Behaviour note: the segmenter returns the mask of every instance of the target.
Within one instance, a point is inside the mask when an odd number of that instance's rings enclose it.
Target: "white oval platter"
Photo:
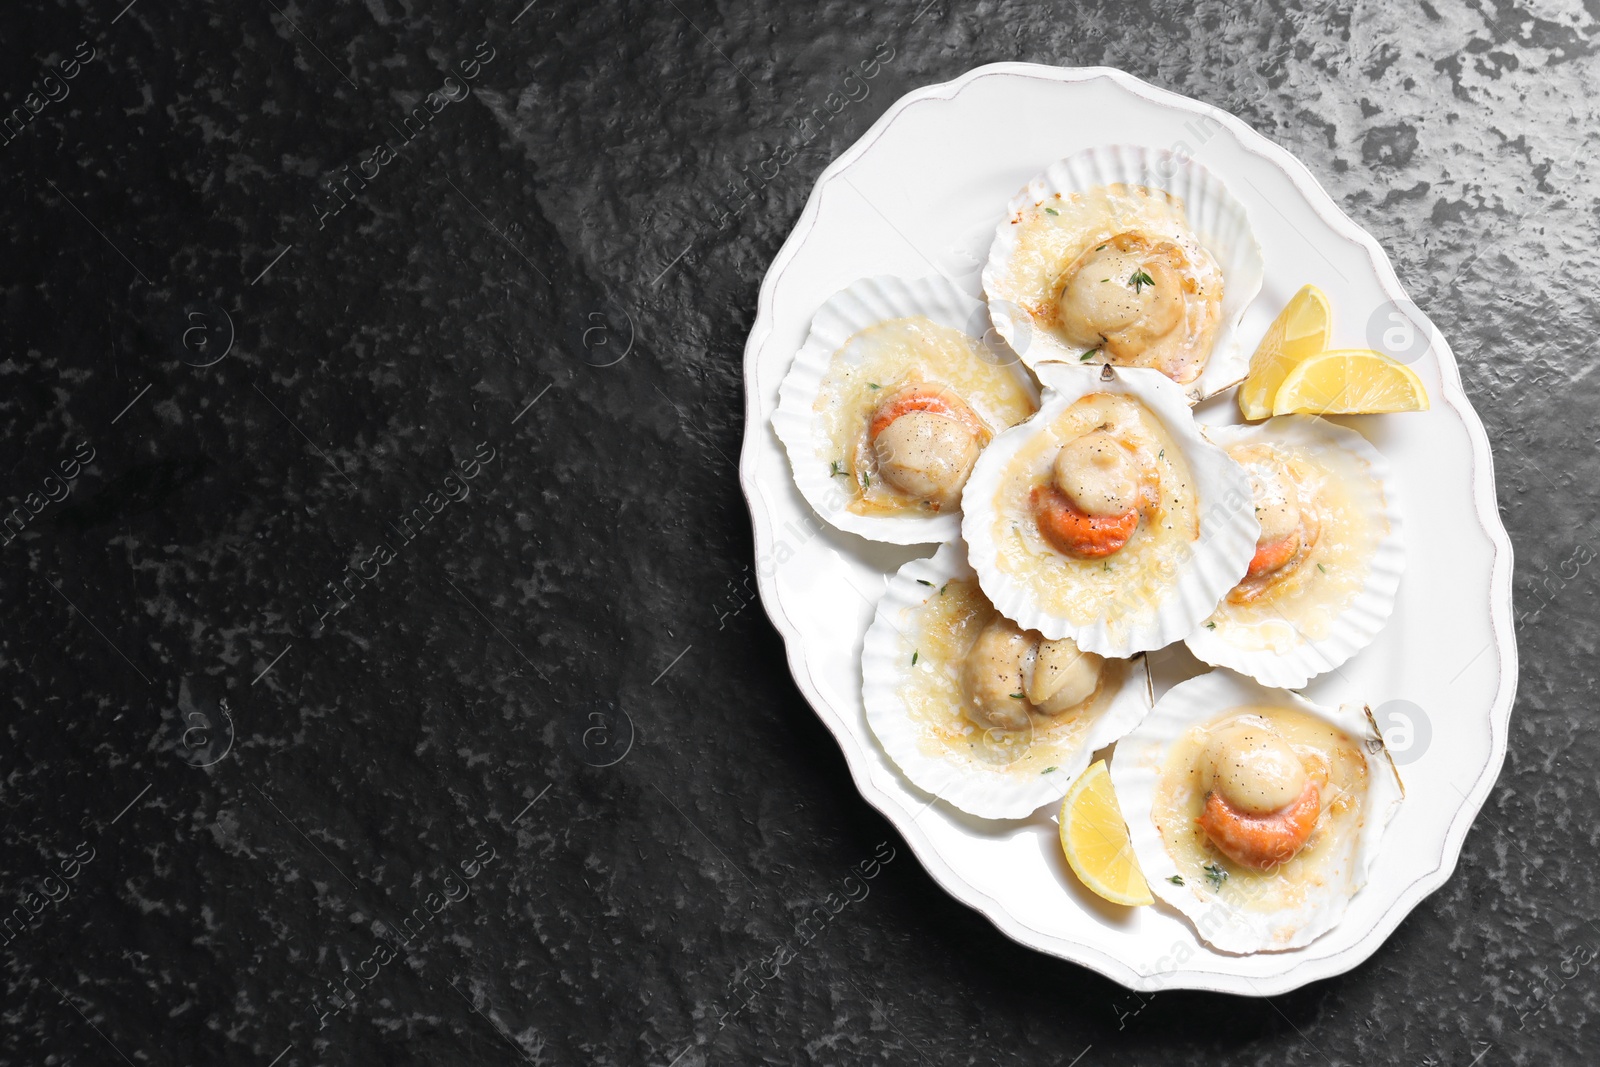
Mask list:
[[[861,795],[892,822],[936,881],[1021,944],[1087,966],[1137,991],[1188,988],[1266,996],[1347,971],[1371,955],[1415,905],[1450,877],[1468,829],[1502,766],[1517,673],[1511,606],[1511,547],[1498,518],[1489,445],[1446,342],[1409,303],[1382,248],[1342,212],[1299,161],[1235,117],[1114,70],[1007,63],[986,66],[902,97],[819,178],[800,219],[765,277],[745,354],[746,430],[739,475],[752,513],[760,596],[783,639],[795,683],[839,742]],[[1302,949],[1233,957],[1207,949],[1178,914],[1160,905],[1129,910],[1104,903],[1077,884],[1060,854],[1052,811],[1001,823],[969,817],[911,786],[877,745],[863,715],[860,666],[861,642],[889,577],[906,561],[935,549],[870,543],[823,524],[801,498],[770,422],[782,378],[805,339],[812,315],[832,293],[862,276],[944,274],[974,296],[996,224],[1015,190],[1052,160],[1104,143],[1134,143],[1183,150],[1219,176],[1246,207],[1266,259],[1266,282],[1241,323],[1240,340],[1252,349],[1277,311],[1307,281],[1323,288],[1332,303],[1334,347],[1372,347],[1368,327],[1399,305],[1432,342],[1414,363],[1434,402],[1429,413],[1342,419],[1388,457],[1399,481],[1411,556],[1394,615],[1374,644],[1303,691],[1320,704],[1405,702],[1415,749],[1397,753],[1406,794],[1369,882],[1338,927]],[[1159,692],[1204,668],[1180,646],[1150,654]],[[1202,423],[1239,421],[1231,390],[1196,409]]]

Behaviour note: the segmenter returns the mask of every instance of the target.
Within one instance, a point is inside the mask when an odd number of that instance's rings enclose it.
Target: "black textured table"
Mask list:
[[[1592,153],[1599,25],[1593,4],[1091,4],[589,3],[243,2],[79,1],[8,10],[2,36],[4,315],[0,320],[5,529],[0,549],[6,703],[0,785],[4,1064],[1053,1064],[1535,1064],[1592,1062],[1600,1039],[1595,672],[1596,379],[1591,375],[1598,258]],[[1234,112],[1293,151],[1390,253],[1411,294],[1450,338],[1495,446],[1500,505],[1515,543],[1522,678],[1506,767],[1452,878],[1356,971],[1267,1002],[1181,992],[1140,998],[1087,971],[1017,946],[938,888],[852,786],[834,742],[798,695],[753,591],[750,529],[734,466],[742,435],[741,352],[762,275],[822,168],[905,91],[1002,59],[1114,66]],[[847,904],[804,940],[795,924],[830,896]]]

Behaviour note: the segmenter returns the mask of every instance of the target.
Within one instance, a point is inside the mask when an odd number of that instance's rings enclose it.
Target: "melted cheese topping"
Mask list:
[[[1081,626],[1106,617],[1112,629],[1154,616],[1199,534],[1199,511],[1192,473],[1177,443],[1157,417],[1137,399],[1122,394],[1096,393],[1080,398],[1030,439],[1006,464],[993,500],[992,536],[996,546],[998,568],[1026,588],[1042,609]],[[1155,499],[1124,547],[1106,559],[1074,559],[1053,548],[1040,534],[1028,499],[1034,488],[1052,482],[1056,457],[1063,446],[1092,431],[1101,431],[1131,452],[1138,468],[1154,472]]]
[[[1130,664],[1125,660],[1104,660],[1098,681],[1075,713],[1041,714],[1022,699],[1016,699],[1020,729],[983,728],[964,711],[969,697],[964,678],[969,655],[981,631],[999,616],[974,580],[952,580],[940,589],[929,589],[924,603],[901,628],[907,663],[914,652],[918,662],[909,669],[899,687],[899,696],[918,730],[921,749],[925,755],[1008,775],[1035,777],[1052,767],[1065,764],[1081,746],[1091,727],[1109,707],[1114,693],[1129,680]],[[1018,676],[1016,692],[1022,695],[1024,681]]]
[[[1326,638],[1336,618],[1352,604],[1364,587],[1376,547],[1389,532],[1381,483],[1373,476],[1365,460],[1339,447],[1252,443],[1232,446],[1228,453],[1256,477],[1256,468],[1277,473],[1279,480],[1296,494],[1295,514],[1303,530],[1315,533],[1287,565],[1262,577],[1262,592],[1243,603],[1225,598],[1211,618],[1217,635],[1237,648],[1282,652],[1304,642]],[[1258,500],[1264,525],[1279,518],[1271,502]]]
[[[941,384],[976,412],[994,434],[1030,416],[1036,407],[1015,370],[985,360],[989,350],[963,333],[919,316],[887,320],[855,334],[833,355],[813,406],[821,420],[820,458],[833,465],[850,498],[849,510],[860,515],[933,514],[948,503],[928,500],[899,489],[883,476],[879,457],[868,438],[868,428],[880,402],[898,388],[918,381]]]
[[[1302,907],[1320,893],[1347,892],[1351,861],[1364,816],[1369,774],[1360,742],[1323,720],[1296,709],[1277,707],[1235,707],[1207,724],[1194,727],[1172,745],[1160,770],[1152,806],[1152,818],[1184,882],[1191,889],[1241,911],[1261,913]],[[1269,871],[1258,871],[1233,863],[1214,847],[1197,823],[1208,788],[1214,783],[1211,750],[1221,735],[1242,731],[1269,733],[1295,754],[1305,774],[1320,787],[1322,808],[1308,842],[1292,860]]]
[[[1190,383],[1203,372],[1220,326],[1223,280],[1221,269],[1190,230],[1181,199],[1160,190],[1113,184],[1062,197],[1058,195],[1021,212],[1014,220],[1016,245],[990,295],[1016,304],[1030,316],[1035,326],[1069,348],[1101,348],[1116,365],[1156,368],[1179,383]],[[1141,270],[1151,284],[1135,280]]]

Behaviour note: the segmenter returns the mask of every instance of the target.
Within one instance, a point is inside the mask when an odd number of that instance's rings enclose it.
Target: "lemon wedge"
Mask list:
[[[1303,360],[1286,375],[1278,389],[1272,405],[1273,415],[1295,413],[1324,414],[1371,414],[1429,410],[1430,404],[1426,390],[1418,375],[1407,366],[1376,351],[1361,349],[1328,350]]]
[[[1068,864],[1085,886],[1101,897],[1116,904],[1132,906],[1153,904],[1153,898],[1134,856],[1128,832],[1119,808],[1105,760],[1098,760],[1075,781],[1063,800],[1060,815],[1060,838]]]
[[[1251,360],[1248,375],[1238,394],[1239,406],[1244,417],[1251,420],[1264,419],[1274,414],[1274,396],[1287,375],[1301,361],[1324,350],[1330,338],[1331,310],[1326,296],[1317,286],[1308,284],[1301,288],[1287,304],[1268,329]]]

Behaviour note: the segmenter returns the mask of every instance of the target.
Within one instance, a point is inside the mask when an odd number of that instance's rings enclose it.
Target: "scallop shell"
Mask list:
[[[1224,290],[1219,327],[1211,356],[1200,376],[1183,388],[1191,404],[1212,396],[1245,379],[1250,356],[1236,337],[1241,318],[1262,287],[1264,269],[1263,253],[1253,234],[1245,209],[1213,174],[1187,156],[1168,149],[1113,144],[1087,149],[1053,163],[1012,198],[997,230],[981,280],[996,330],[1031,368],[1044,360],[1076,360],[1079,353],[1036,325],[1026,310],[1013,301],[1002,278],[1016,249],[1018,229],[1011,221],[1046,199],[1118,183],[1166,191],[1182,200],[1191,231],[1223,271]]]
[[[1214,671],[1175,686],[1163,695],[1150,715],[1118,743],[1110,769],[1114,789],[1127,824],[1136,859],[1154,895],[1186,916],[1204,942],[1223,952],[1238,954],[1301,948],[1334,927],[1344,915],[1353,896],[1365,885],[1378,853],[1381,836],[1403,797],[1403,787],[1373,721],[1361,704],[1347,704],[1335,709],[1316,705],[1292,693],[1268,688],[1228,671]],[[1193,878],[1181,886],[1170,881],[1180,873],[1151,816],[1157,781],[1169,747],[1189,730],[1239,706],[1285,707],[1300,710],[1330,723],[1357,741],[1366,759],[1368,787],[1363,801],[1366,815],[1349,852],[1329,875],[1320,893],[1310,893],[1301,907],[1249,913],[1221,900]]]
[[[816,513],[835,527],[877,541],[906,545],[952,541],[960,531],[960,513],[954,508],[936,515],[865,516],[849,511],[830,468],[825,438],[814,406],[835,353],[860,331],[892,318],[922,316],[980,341],[998,365],[1013,373],[1036,404],[1039,393],[1028,371],[994,333],[985,305],[940,276],[918,279],[878,276],[859,280],[832,296],[815,314],[808,337],[780,386],[779,404],[771,423],[785,446],[798,488]],[[999,424],[979,402],[972,404],[991,425]]]
[[[1375,548],[1363,586],[1352,602],[1333,620],[1325,637],[1313,640],[1296,631],[1297,640],[1288,648],[1251,650],[1230,641],[1225,618],[1213,630],[1203,624],[1185,639],[1190,650],[1202,661],[1246,674],[1271,687],[1299,689],[1316,676],[1342,665],[1376,638],[1392,613],[1406,560],[1395,483],[1386,459],[1356,431],[1314,416],[1278,416],[1255,426],[1205,427],[1203,433],[1224,449],[1239,443],[1257,441],[1343,450],[1364,462],[1380,493],[1375,509],[1387,523],[1388,531]]]
[[[939,670],[942,666],[925,658],[912,664],[917,642],[915,614],[951,580],[975,577],[959,544],[945,544],[933,557],[907,562],[890,581],[864,640],[862,659],[864,705],[869,725],[890,758],[915,786],[971,814],[992,819],[1025,817],[1042,806],[1058,802],[1077,775],[1087,767],[1094,751],[1109,744],[1137,725],[1152,707],[1146,666],[1126,660],[1106,660],[1106,683],[1088,710],[1078,713],[1095,717],[1086,734],[1066,755],[1056,749],[1047,758],[1056,769],[1046,774],[1028,750],[995,746],[974,726],[982,751],[964,760],[944,758],[926,749],[923,735],[909,714],[900,691],[915,671]]]
[[[1220,599],[1245,575],[1260,531],[1253,512],[1249,482],[1242,468],[1201,434],[1179,386],[1155,370],[1116,368],[1108,381],[1102,378],[1103,366],[1090,368],[1043,362],[1034,370],[1046,387],[1040,410],[1031,418],[997,436],[979,458],[964,490],[962,534],[983,589],[1000,611],[1026,629],[1037,629],[1048,639],[1072,637],[1080,648],[1107,656],[1124,657],[1181,641],[1212,613]],[[1026,443],[1082,396],[1103,392],[1132,395],[1163,423],[1182,449],[1194,477],[1200,525],[1193,551],[1176,565],[1158,602],[1139,602],[1137,611],[1120,611],[1113,620],[1102,616],[1084,625],[1046,611],[1021,582],[999,569],[993,501],[1006,464]]]

